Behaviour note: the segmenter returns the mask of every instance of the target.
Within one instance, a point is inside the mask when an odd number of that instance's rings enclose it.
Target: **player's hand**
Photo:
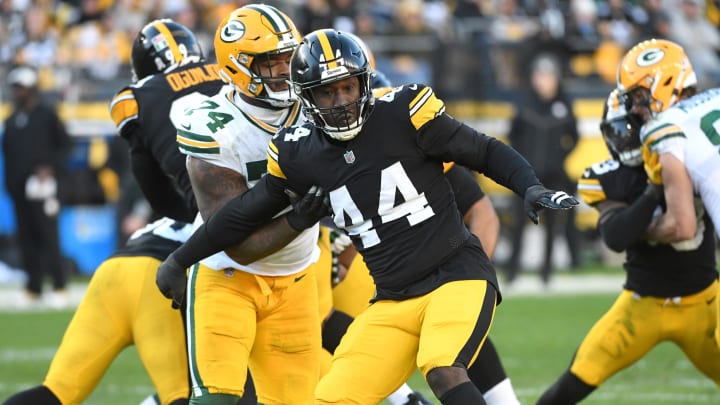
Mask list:
[[[172,299],[172,306],[175,310],[181,308],[185,297],[187,278],[186,269],[180,266],[175,260],[171,253],[160,265],[156,274],[156,284],[163,295],[167,298]]]
[[[660,156],[658,152],[654,152],[650,151],[647,147],[643,146],[642,148],[643,162],[644,168],[650,182],[654,184],[661,185],[662,183],[662,166],[659,160]]]
[[[288,196],[293,207],[293,210],[287,214],[286,218],[291,227],[297,231],[301,231],[313,226],[322,218],[330,215],[330,204],[329,195],[320,187],[316,186],[312,186],[302,198],[295,192],[289,189],[285,189],[285,192]]]
[[[529,218],[537,225],[539,218],[537,211],[544,208],[555,209],[569,209],[579,204],[578,200],[563,191],[550,190],[541,185],[533,185],[525,191],[524,201],[526,212]]]

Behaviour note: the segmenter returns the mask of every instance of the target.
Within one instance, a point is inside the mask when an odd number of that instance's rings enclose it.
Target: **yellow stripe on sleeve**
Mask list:
[[[579,195],[587,204],[592,205],[608,199],[598,179],[591,179],[582,178],[578,180],[578,186],[577,190]]]
[[[444,102],[436,97],[433,92],[429,87],[426,87],[413,99],[409,105],[411,122],[416,129],[418,129],[444,111]]]
[[[674,135],[681,134],[682,130],[679,126],[675,125],[664,125],[648,133],[646,138],[643,144],[652,149],[652,145],[659,141],[664,137],[668,135]]]
[[[453,162],[446,162],[444,163],[443,164],[443,172],[446,173],[453,167],[455,163]]]
[[[268,156],[267,171],[268,173],[278,178],[287,179],[279,164],[278,159],[278,150],[275,144],[271,141],[269,144],[267,158]]]
[[[110,113],[111,117],[114,122],[119,133],[126,123],[138,117],[138,104],[131,90],[124,90],[115,96],[111,102],[110,107]]]

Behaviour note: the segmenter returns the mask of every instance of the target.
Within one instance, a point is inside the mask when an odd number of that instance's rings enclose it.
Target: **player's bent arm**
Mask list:
[[[466,168],[458,165],[454,165],[445,174],[452,188],[454,194],[457,207],[463,217],[464,222],[470,231],[478,237],[488,257],[491,258],[494,252],[499,235],[500,223],[499,219],[490,199],[484,194],[472,172]]]
[[[598,228],[605,243],[612,251],[621,252],[644,237],[652,220],[653,214],[662,197],[662,188],[655,185],[650,184],[642,195],[629,205],[624,202],[609,200],[604,200],[594,205],[599,213]]]
[[[247,184],[243,175],[231,169],[221,167],[193,157],[188,157],[188,170],[201,214],[204,219],[211,217],[222,206],[232,199],[248,190]],[[234,261],[244,265],[252,263],[281,249],[298,236],[298,232],[290,227],[285,219],[279,218],[256,230],[242,242],[223,249]]]
[[[488,257],[492,258],[497,244],[500,227],[500,221],[489,197],[486,195],[477,201],[465,212],[464,221],[470,231],[478,237]]]
[[[441,114],[424,125],[419,131],[418,142],[421,149],[430,156],[434,156],[444,161],[452,161],[485,174],[498,183],[510,189],[520,196],[524,196],[527,189],[532,186],[541,184],[530,164],[516,151],[495,138],[487,136],[445,114]]]
[[[179,193],[172,181],[163,171],[158,163],[153,157],[139,151],[131,149],[130,167],[138,185],[154,211],[160,215],[184,222],[192,222],[197,212],[197,208],[194,197],[191,193],[190,197],[185,197]]]
[[[272,217],[289,205],[288,196],[284,193],[285,185],[284,181],[271,175],[265,175],[252,189],[235,197],[221,207],[203,224],[198,228],[188,240],[171,255],[180,268],[186,268],[206,257],[244,242],[255,230],[268,223]],[[292,229],[287,220],[287,216],[282,216],[277,220],[284,222],[288,229]],[[295,231],[297,236],[300,231]]]
[[[652,224],[649,230],[650,238],[662,243],[671,243],[693,239],[697,230],[697,222],[693,199],[693,188],[692,183],[683,163],[670,153],[662,153],[659,157],[662,168],[662,177],[667,208],[665,213]]]

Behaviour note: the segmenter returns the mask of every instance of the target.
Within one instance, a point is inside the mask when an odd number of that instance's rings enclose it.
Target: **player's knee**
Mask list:
[[[438,398],[451,389],[463,383],[470,382],[466,369],[462,367],[457,367],[447,366],[445,367],[438,367],[433,369],[427,373],[426,379],[429,386]]]

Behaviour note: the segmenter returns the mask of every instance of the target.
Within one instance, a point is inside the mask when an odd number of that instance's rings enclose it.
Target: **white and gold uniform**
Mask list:
[[[304,231],[284,248],[251,264],[241,265],[222,252],[204,259],[190,270],[187,298],[189,303],[187,315],[189,358],[194,398],[209,394],[225,394],[242,396],[247,367],[251,370],[261,403],[305,403],[312,394],[318,375],[317,365],[321,346],[317,288],[315,272],[311,265],[319,258],[318,238],[319,226],[315,226]],[[196,96],[191,108],[171,110],[171,118],[178,131],[178,146],[187,155],[242,174],[250,188],[266,173],[267,145],[276,130],[299,122],[302,116],[299,103],[283,109],[262,108],[245,102],[236,90],[228,87],[213,97]],[[199,226],[203,221],[199,214],[195,225]]]
[[[650,173],[654,172],[660,175],[660,170],[655,170],[651,167],[657,160],[650,157],[656,154],[670,153],[684,163],[693,184],[695,192],[699,194],[705,207],[711,218],[716,229],[720,229],[720,88],[705,91],[695,96],[685,100],[658,114],[643,126],[641,137],[646,168]]]

